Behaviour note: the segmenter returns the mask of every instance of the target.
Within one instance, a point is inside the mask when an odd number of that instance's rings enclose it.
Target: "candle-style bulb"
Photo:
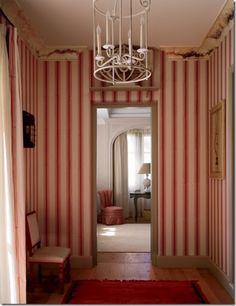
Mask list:
[[[107,11],[106,14],[106,45],[110,44],[109,43],[109,23],[110,15],[110,11]]]
[[[97,35],[97,45],[98,55],[101,55],[101,29],[100,25],[97,25],[96,31]]]
[[[129,51],[129,55],[132,56],[132,49],[131,34],[131,28],[128,32],[128,41]]]
[[[143,39],[144,31],[144,19],[143,14],[140,19],[140,49],[143,49],[144,48],[143,44],[144,38]]]

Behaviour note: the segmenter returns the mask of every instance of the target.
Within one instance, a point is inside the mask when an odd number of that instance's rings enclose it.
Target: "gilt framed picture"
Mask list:
[[[210,166],[210,178],[223,179],[225,175],[225,101],[221,101],[214,107],[210,111],[210,154],[209,158]]]

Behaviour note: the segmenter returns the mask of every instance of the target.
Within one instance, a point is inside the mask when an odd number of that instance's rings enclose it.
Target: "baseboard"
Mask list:
[[[231,296],[233,299],[235,296],[235,289],[234,284],[230,282],[230,280],[224,272],[220,270],[218,266],[209,258],[209,269],[210,271],[214,276],[227,291]]]
[[[70,259],[71,267],[74,268],[92,268],[93,266],[93,261],[92,256],[71,256],[71,261]]]
[[[232,284],[227,276],[224,272],[220,270],[218,266],[207,256],[157,256],[157,257],[155,261],[157,266],[161,268],[207,268],[218,281],[227,291],[231,296],[233,299],[235,294],[235,289],[233,284]]]
[[[207,268],[209,267],[208,258],[207,256],[157,256],[156,263],[157,266],[163,268]]]

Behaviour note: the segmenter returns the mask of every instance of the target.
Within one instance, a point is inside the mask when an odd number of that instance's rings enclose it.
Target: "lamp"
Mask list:
[[[150,192],[151,181],[148,177],[148,173],[149,174],[151,173],[150,169],[151,171],[151,164],[149,163],[143,163],[138,172],[138,174],[146,174],[146,177],[143,182],[144,187],[144,191],[146,192]]]
[[[94,77],[101,81],[114,84],[127,84],[146,80],[152,75],[148,67],[148,52],[147,41],[148,31],[147,26],[151,0],[108,0],[93,0],[93,39],[94,61]],[[138,30],[139,34],[139,46],[134,46],[134,32]],[[129,3],[127,8],[127,3]]]

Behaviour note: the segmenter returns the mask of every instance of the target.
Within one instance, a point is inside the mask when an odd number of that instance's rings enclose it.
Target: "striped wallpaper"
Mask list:
[[[208,217],[209,213],[208,206],[208,127],[207,122],[208,107],[207,84],[209,76],[208,67],[208,62],[205,60],[189,61],[180,61],[176,62],[166,59],[165,54],[161,53],[161,81],[159,111],[159,159],[158,157],[159,166],[159,255],[163,256],[170,255],[175,256],[208,255]]]
[[[38,62],[32,54],[27,46],[20,40],[18,41],[19,47],[20,58],[21,64],[21,71],[22,93],[22,97],[23,109],[35,115],[36,125],[38,121],[38,114],[37,103],[38,89],[37,85],[38,75],[37,73],[38,69]],[[34,209],[38,209],[36,204],[37,200],[37,184],[38,186],[37,177],[37,167],[38,151],[36,146],[36,149],[25,149],[25,155],[26,163],[25,161],[26,183],[26,203],[27,211]],[[36,142],[38,137],[36,130]]]
[[[230,258],[232,258],[231,250],[233,239],[233,228],[231,228],[230,216],[232,216],[232,204],[230,197],[227,193],[227,185],[231,183],[232,178],[230,178],[226,167],[226,176],[224,180],[219,180],[210,178],[209,181],[209,256],[217,266],[229,276],[232,272],[232,266],[230,266]],[[229,68],[233,63],[233,31],[231,30],[227,36],[223,40],[219,47],[215,49],[209,61],[209,84],[208,89],[209,99],[208,106],[209,110],[219,102],[225,99],[226,114],[228,113],[229,91]],[[226,159],[229,158],[229,154],[228,150],[229,146],[229,142],[226,142]],[[226,122],[226,139],[229,133],[228,122]],[[228,120],[228,115],[226,115],[226,121]]]
[[[23,103],[26,110],[35,114],[37,123],[37,144],[35,149],[26,149],[27,199],[27,210],[36,209],[39,215],[43,240],[46,245],[61,245],[70,246],[74,256],[92,256],[92,243],[91,162],[91,104],[108,104],[147,105],[158,103],[158,232],[159,256],[208,255],[219,268],[229,276],[230,271],[229,258],[230,230],[228,226],[229,204],[226,194],[227,179],[221,181],[210,179],[208,167],[209,159],[208,154],[209,138],[209,109],[222,99],[227,99],[228,68],[233,59],[232,52],[232,33],[230,32],[208,60],[170,61],[163,52],[155,52],[154,59],[155,71],[149,85],[156,85],[160,81],[160,90],[151,92],[143,91],[89,91],[89,87],[95,85],[92,75],[92,52],[85,52],[80,55],[77,61],[43,62],[35,59],[23,42],[19,42],[21,51],[23,90]]]
[[[26,149],[27,164],[26,168],[27,178],[27,210],[35,209],[38,211],[43,239],[45,245],[59,245],[71,247],[73,255],[91,255],[91,239],[88,239],[89,227],[90,206],[88,192],[90,185],[87,181],[91,178],[84,172],[84,167],[89,174],[89,169],[86,165],[86,157],[89,162],[89,153],[84,151],[88,143],[89,136],[90,110],[88,102],[85,107],[83,102],[89,99],[88,89],[83,88],[89,85],[82,76],[82,69],[86,69],[85,59],[86,55],[82,54],[77,62],[43,62],[37,61],[35,66],[34,59],[26,48],[22,43],[21,47],[22,51],[23,75],[28,75],[33,84],[25,83],[23,96],[24,108],[35,114],[37,123],[36,132],[36,149]],[[35,87],[38,94],[34,97]],[[86,239],[83,238],[86,231]]]

